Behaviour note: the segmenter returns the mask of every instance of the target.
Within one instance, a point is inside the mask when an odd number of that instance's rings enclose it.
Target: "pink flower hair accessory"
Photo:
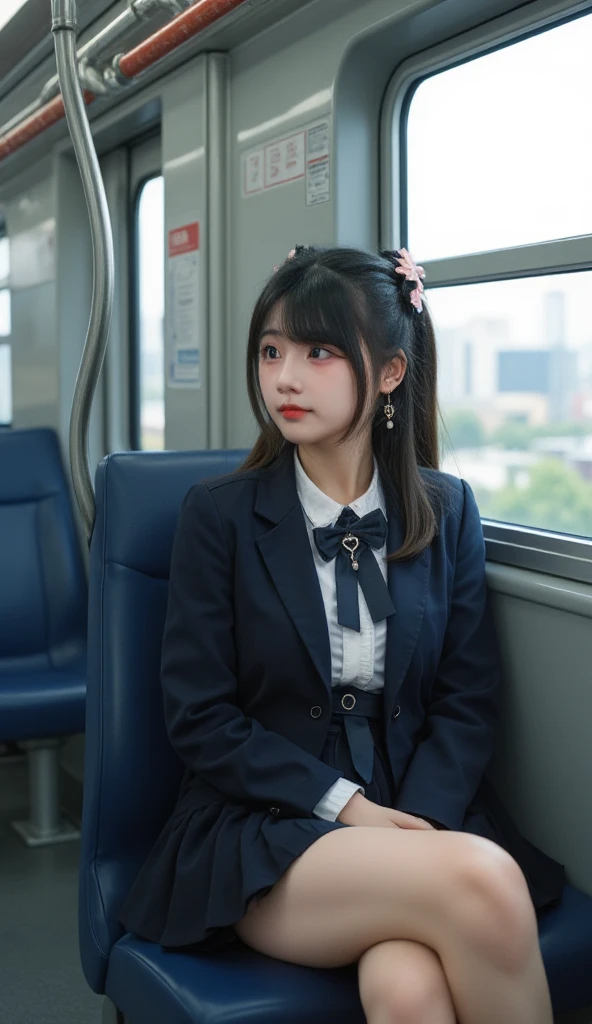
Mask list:
[[[407,281],[414,282],[416,286],[409,295],[409,300],[419,314],[422,312],[422,295],[424,291],[422,280],[426,275],[423,267],[416,265],[411,255],[404,247],[398,251],[394,251],[394,255],[399,265],[395,268],[395,272],[404,276]]]
[[[286,259],[290,259],[291,258],[295,255],[297,249],[293,248],[289,253]],[[278,272],[279,266],[274,266],[274,272]]]

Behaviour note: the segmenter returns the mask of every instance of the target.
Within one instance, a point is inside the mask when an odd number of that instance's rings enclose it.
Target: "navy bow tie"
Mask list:
[[[315,542],[324,562],[336,558],[335,564],[338,620],[339,624],[360,632],[358,592],[358,582],[365,597],[373,622],[380,621],[395,612],[385,580],[370,547],[380,549],[386,540],[388,526],[387,521],[381,509],[376,509],[361,518],[347,505],[343,510],[334,526],[312,529]]]

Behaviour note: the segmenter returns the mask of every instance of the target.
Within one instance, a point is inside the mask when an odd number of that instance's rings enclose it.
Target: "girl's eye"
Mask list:
[[[265,345],[260,350],[260,355],[263,359],[267,358],[269,350],[278,351],[276,347],[271,345]],[[331,357],[332,353],[327,349],[320,346],[313,346],[310,351],[311,357],[313,353],[324,352],[326,356]],[[312,361],[326,361],[326,359],[315,359]],[[274,361],[275,357],[271,360]]]

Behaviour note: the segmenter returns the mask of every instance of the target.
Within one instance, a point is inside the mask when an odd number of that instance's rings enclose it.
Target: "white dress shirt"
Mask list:
[[[358,585],[360,631],[341,626],[337,620],[337,604],[335,574],[335,558],[326,563],[315,545],[313,528],[334,525],[344,507],[319,489],[303,470],[295,447],[294,454],[297,491],[303,511],[326,613],[330,641],[332,686],[336,687],[350,684],[373,693],[383,689],[386,646],[387,618],[374,624],[362,591]],[[335,783],[316,806],[312,813],[326,820],[335,821],[340,812],[355,792],[364,790],[361,786],[342,778]],[[348,505],[360,518],[379,507],[387,517],[386,504],[376,462],[374,457],[374,474],[368,491]],[[387,541],[380,549],[370,549],[376,558],[385,580],[387,580]]]

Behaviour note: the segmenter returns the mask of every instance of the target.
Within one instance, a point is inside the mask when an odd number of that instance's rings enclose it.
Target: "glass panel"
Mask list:
[[[0,337],[5,337],[11,335],[11,316],[10,293],[9,289],[0,290]]]
[[[0,234],[0,285],[7,283],[8,279],[10,266],[9,261],[9,241],[7,237]]]
[[[11,367],[11,350],[9,345],[5,344],[0,344],[0,424],[5,425],[10,424],[12,420],[12,390]]]
[[[428,299],[438,339],[440,404],[449,439],[442,430],[442,470],[466,479],[474,489],[483,517],[592,538],[592,317],[589,300],[592,289],[592,272],[587,272],[428,290]]]
[[[592,15],[588,15],[423,80],[411,100],[407,131],[408,165],[408,234],[410,250],[420,261],[592,233],[592,134],[587,128],[592,101]]]
[[[138,343],[139,394],[140,416],[140,448],[145,449],[164,449],[165,410],[164,403],[164,185],[162,175],[148,180],[141,189],[138,205],[138,278],[139,282]]]

